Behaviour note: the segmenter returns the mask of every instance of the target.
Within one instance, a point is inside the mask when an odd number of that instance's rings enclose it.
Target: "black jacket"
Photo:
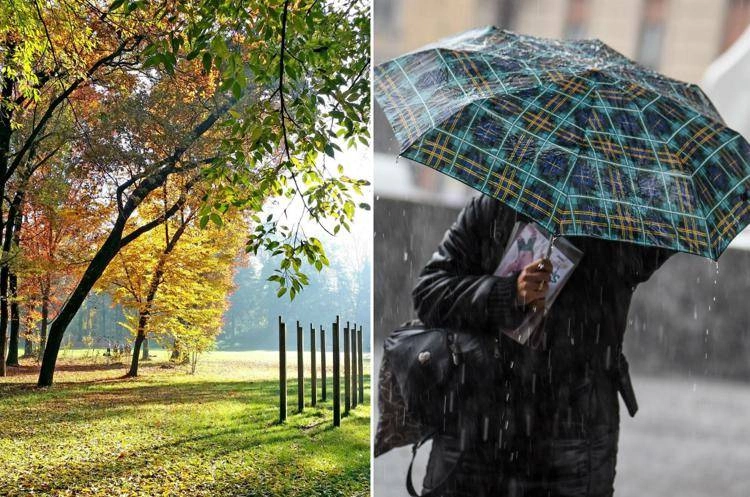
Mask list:
[[[484,406],[488,410],[506,410],[511,414],[499,419],[498,438],[493,449],[477,440],[455,442],[457,434],[445,432],[436,440],[425,484],[437,485],[436,475],[451,472],[445,465],[463,453],[461,465],[468,469],[455,472],[453,493],[446,490],[444,495],[457,495],[466,490],[475,497],[496,492],[498,482],[519,495],[548,495],[607,495],[611,493],[619,421],[617,393],[626,363],[621,351],[631,297],[637,285],[646,280],[671,255],[671,251],[585,237],[569,237],[570,241],[585,253],[545,319],[543,344],[537,351],[501,336],[498,375],[488,375],[488,389],[501,390],[505,406]],[[497,333],[498,328],[516,325],[523,315],[515,306],[516,279],[493,276],[516,220],[529,221],[494,199],[482,195],[471,200],[444,237],[437,251],[422,271],[412,294],[418,317],[427,325],[469,329],[481,333]],[[463,423],[483,423],[475,414],[464,415]],[[462,490],[460,481],[469,482],[470,488]]]

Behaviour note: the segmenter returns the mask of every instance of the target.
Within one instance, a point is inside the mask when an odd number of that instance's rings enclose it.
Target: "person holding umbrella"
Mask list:
[[[556,236],[566,236],[584,255],[544,320],[539,347],[524,346],[500,334],[495,373],[487,373],[486,397],[460,413],[460,423],[473,429],[437,429],[423,487],[430,496],[609,496],[613,495],[619,424],[618,391],[632,416],[637,408],[622,347],[630,300],[638,284],[646,280],[677,250],[716,259],[734,236],[750,222],[750,144],[728,127],[699,88],[670,79],[639,66],[597,40],[567,41],[547,40],[489,28],[466,33],[379,65],[375,71],[375,94],[401,143],[401,155],[454,177],[483,193],[465,207],[420,275],[412,294],[417,314],[426,325],[491,334],[518,325],[530,305],[544,298],[551,268],[546,261],[534,261],[509,278],[493,276],[516,221],[534,222]]]
[[[504,417],[496,418],[487,440],[462,441],[458,433],[441,433],[434,439],[424,488],[441,491],[435,495],[512,496],[609,496],[613,491],[619,420],[617,392],[622,390],[628,396],[627,364],[621,350],[630,300],[637,284],[647,279],[671,254],[671,250],[639,248],[583,237],[572,240],[585,255],[548,314],[544,328],[548,339],[537,350],[504,338],[498,366],[503,384],[494,387],[507,389],[507,400],[500,405],[483,407],[509,413]],[[419,318],[427,325],[477,330],[481,332],[518,326],[525,306],[544,298],[551,269],[549,263],[531,262],[515,279],[492,276],[518,215],[495,199],[485,196],[472,199],[446,234],[434,256],[423,269],[412,295]],[[463,423],[481,425],[483,412],[467,412]],[[452,474],[439,489],[432,487],[448,473]]]

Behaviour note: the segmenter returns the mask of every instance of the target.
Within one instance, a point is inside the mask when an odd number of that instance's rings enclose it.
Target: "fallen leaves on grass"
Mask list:
[[[58,383],[52,389],[40,390],[23,386],[36,380],[33,373],[11,378],[15,385],[0,384],[0,393],[6,398],[0,405],[0,495],[11,497],[34,495],[99,497],[104,496],[347,496],[369,494],[369,404],[356,407],[337,429],[332,428],[331,399],[314,408],[307,406],[302,414],[290,413],[287,423],[278,425],[278,384],[271,378],[259,379],[251,355],[233,356],[221,352],[205,363],[204,374],[188,375],[180,369],[164,370],[156,360],[143,367],[141,377],[118,381],[116,369],[72,368],[57,375]],[[230,365],[225,378],[221,375],[223,358]],[[296,396],[296,383],[289,384],[289,398]]]

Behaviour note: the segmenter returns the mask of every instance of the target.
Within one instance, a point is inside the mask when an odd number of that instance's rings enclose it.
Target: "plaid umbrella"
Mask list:
[[[727,126],[700,87],[670,79],[637,64],[598,40],[558,41],[527,36],[493,28],[470,31],[387,62],[375,67],[375,94],[401,145],[400,154],[449,175],[529,216],[553,234],[590,236],[672,249],[717,259],[736,234],[750,222],[750,144]]]

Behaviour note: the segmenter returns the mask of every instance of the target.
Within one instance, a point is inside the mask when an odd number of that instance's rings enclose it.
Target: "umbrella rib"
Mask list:
[[[660,173],[667,194],[666,198],[671,212],[672,209],[671,200],[669,197],[664,171],[664,167],[661,163],[660,159],[652,139],[647,140],[659,167]],[[674,213],[670,213],[670,219],[673,226],[674,234],[676,238],[678,247],[680,247],[681,243],[678,229],[674,219]],[[649,138],[652,138],[650,133],[643,119],[642,112],[638,111],[637,114],[640,122],[644,129],[648,134]],[[668,147],[668,143],[664,145]]]
[[[469,95],[463,87],[458,79],[453,72],[450,66],[445,59],[442,54],[439,48],[434,49],[440,58],[444,65],[455,81],[457,86],[458,86],[467,98]]]
[[[705,217],[706,229],[707,229],[707,219],[713,212],[738,186],[742,184],[750,178],[750,174],[738,182],[714,205]],[[726,146],[736,140],[741,135],[736,135],[729,140],[723,143],[712,152],[701,164],[694,173],[703,168],[707,161]],[[733,211],[729,211],[736,224],[738,224],[738,220]],[[741,155],[740,157],[747,171],[748,165],[744,158]],[[726,170],[723,165],[719,164],[723,171],[727,176],[731,176]],[[710,247],[710,237],[708,231],[707,232],[707,240]]]
[[[690,175],[691,179],[697,174],[714,155],[723,149],[723,148],[737,140],[741,135],[737,134],[730,139],[724,142],[713,150]],[[743,160],[747,169],[748,164]],[[726,173],[726,170],[723,171]]]
[[[698,114],[696,114],[686,121],[674,132],[670,136],[667,140],[666,143],[668,144],[673,140],[676,135],[692,122],[701,116]]]
[[[399,69],[404,75],[406,79],[409,83],[411,87],[419,98],[423,105],[425,109],[433,127],[435,127],[435,122],[431,114],[430,110],[422,98],[422,97],[418,90],[417,90],[408,74],[406,73],[397,58],[393,61]]]
[[[547,144],[549,142],[549,138],[555,134],[563,123],[568,121],[568,119],[573,112],[585,101],[594,89],[594,87],[592,87],[577,101],[563,118],[548,135],[544,140],[534,159],[535,163],[538,160],[542,150]],[[559,197],[556,201],[551,213],[551,217],[555,215],[557,207],[559,203]],[[562,190],[564,191],[569,177],[573,167],[571,167],[565,181],[562,186]],[[576,159],[578,158],[578,154],[576,153]],[[559,146],[556,143],[555,146]],[[563,147],[561,148],[565,149],[567,148]],[[526,180],[524,184],[525,187]]]
[[[384,80],[391,86],[396,86],[390,76],[383,72],[378,79],[377,84],[373,89],[375,94],[375,98],[381,103],[384,112],[390,121],[391,117],[388,110],[387,103],[391,103],[394,107],[399,108],[393,93],[382,88],[383,85],[381,81]],[[399,114],[398,118],[402,123],[407,140],[412,140],[412,129],[404,124],[405,120],[403,116]],[[416,121],[416,119],[408,105],[403,105],[403,106],[409,114],[412,120]],[[400,92],[397,92],[399,102],[404,99]],[[398,136],[398,131],[394,128],[394,133]],[[381,98],[386,100],[386,103],[381,102]],[[403,147],[403,143],[401,143],[401,147]],[[395,121],[396,116],[393,117]]]
[[[703,222],[703,226],[706,238],[706,244],[709,250],[709,255],[712,256],[713,252],[712,253],[713,247],[711,242],[711,238],[710,231],[708,225],[708,215],[704,214],[701,219]],[[690,183],[692,187],[694,192],[698,192],[692,175],[690,178]],[[703,209],[700,210],[703,211]]]
[[[608,234],[611,239],[612,237],[612,226],[609,213],[607,207],[607,203],[603,201],[608,228]],[[597,153],[590,140],[588,136],[584,134],[585,139],[589,145],[589,147],[593,152],[595,157],[594,158],[595,161],[600,161]],[[601,181],[601,176],[599,172],[599,168],[595,165],[594,167],[596,171],[597,178],[599,185],[599,191],[602,192],[604,191],[602,182]],[[594,199],[600,201],[604,200],[602,198],[590,197],[578,195],[575,195],[575,197],[580,197]]]
[[[746,178],[738,182],[724,197],[714,204],[713,208],[708,213],[704,215],[703,219],[707,242],[707,243],[712,254],[712,247],[710,231],[708,227],[708,218],[727,196],[733,192],[736,187],[747,179],[747,176]],[[690,177],[692,186],[695,191],[695,184],[694,177],[714,155],[723,149],[723,148],[737,139],[740,135],[735,135],[733,138],[723,143],[718,147],[707,157],[701,163],[693,172]],[[718,193],[711,182],[707,180],[707,183],[713,191],[714,193]],[[729,175],[724,168],[720,166],[725,174]],[[742,159],[747,170],[748,164]]]
[[[595,158],[593,159],[603,163],[618,166],[622,166],[632,170],[649,172],[653,172],[651,170],[627,164],[619,164],[605,159]],[[486,112],[501,119],[505,122],[514,127],[518,119],[511,121],[503,117],[490,109],[485,108]],[[523,132],[541,141],[544,139],[544,138],[533,132],[524,129]],[[686,178],[690,177],[689,175],[677,172],[670,172],[666,175]],[[587,154],[583,156],[591,159]],[[606,133],[608,137],[612,133]],[[486,100],[485,98],[480,100]]]
[[[626,205],[630,207],[642,208],[644,209],[651,210],[667,214],[675,214],[675,212],[673,211],[652,206],[644,206],[636,204],[623,200],[607,199],[608,202],[618,204]],[[589,200],[602,200],[601,198],[593,196],[580,194],[573,194],[568,197],[591,199]],[[700,220],[701,216],[694,214],[683,213],[684,216]]]
[[[604,114],[609,122],[609,123],[613,130],[615,127],[608,110],[606,104],[598,92],[596,94],[603,107]],[[628,158],[619,135],[615,134],[615,137],[624,157],[628,160]],[[639,218],[641,226],[641,234],[645,242],[646,233],[644,220],[642,214]],[[635,184],[631,175],[628,172],[628,177],[634,192],[636,191]],[[670,220],[676,235],[676,227],[674,223],[673,215],[670,215]],[[665,189],[665,193],[667,193],[667,185],[662,174],[662,179]],[[670,211],[672,210],[668,195],[667,196]]]
[[[731,194],[741,185],[746,181],[750,180],[750,173],[743,178],[739,181],[717,202],[715,204],[711,209],[706,215],[706,218],[712,214],[727,197]]]
[[[481,59],[489,68],[492,72],[495,78],[500,84],[502,88],[505,93],[509,93],[508,92],[507,88],[502,80],[497,74],[493,67],[486,59],[484,55],[485,54],[480,54]]]

